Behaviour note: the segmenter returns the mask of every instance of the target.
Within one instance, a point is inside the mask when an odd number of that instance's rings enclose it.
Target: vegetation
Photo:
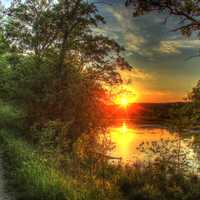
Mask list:
[[[151,200],[161,199],[166,200],[170,199],[174,200],[178,199],[183,200],[198,199],[200,196],[199,188],[200,182],[199,178],[190,167],[190,171],[186,172],[182,169],[188,169],[188,159],[183,156],[189,152],[182,152],[179,159],[175,141],[165,141],[161,144],[157,143],[153,143],[148,147],[140,146],[141,151],[145,151],[150,156],[154,155],[155,161],[144,164],[136,163],[132,166],[112,165],[104,162],[104,166],[99,165],[96,171],[93,167],[92,171],[88,169],[86,163],[87,159],[78,162],[68,159],[68,166],[64,171],[59,169],[55,162],[51,162],[47,157],[35,150],[23,140],[13,135],[12,131],[5,130],[1,130],[0,135],[4,151],[4,158],[6,162],[7,176],[9,178],[11,189],[15,187],[16,195],[16,199],[73,199],[121,199],[128,200],[134,199]],[[90,163],[88,166],[92,166]]]
[[[72,184],[72,180],[68,177],[61,176],[61,174],[51,166],[52,164],[46,162],[46,160],[41,157],[30,147],[24,142],[20,140],[15,138],[10,131],[8,134],[5,130],[1,130],[0,135],[4,151],[4,155],[5,160],[7,160],[6,164],[6,168],[8,168],[8,176],[13,179],[9,180],[14,180],[11,184],[11,186],[19,188],[17,189],[16,198],[19,199],[66,199],[67,196],[71,199],[75,199],[76,192],[73,188]]]
[[[119,55],[122,48],[114,41],[101,35],[95,35],[91,29],[100,23],[104,23],[103,17],[100,16],[94,4],[80,0],[74,1],[30,1],[28,0],[24,2],[15,0],[11,6],[3,11],[4,15],[1,20],[2,24],[1,31],[1,44],[4,48],[2,49],[1,56],[2,63],[0,70],[0,92],[2,101],[7,102],[20,108],[24,113],[24,122],[21,128],[30,134],[26,135],[32,143],[36,143],[40,140],[40,136],[37,132],[43,133],[41,130],[48,128],[48,125],[53,123],[58,130],[56,134],[63,139],[70,138],[71,145],[82,133],[88,133],[92,130],[97,130],[103,127],[105,122],[98,120],[104,116],[102,100],[106,93],[102,87],[102,82],[111,84],[119,82],[120,78],[116,70],[116,64],[126,64],[127,68],[129,67]]]
[[[153,158],[149,163],[137,163],[128,166],[112,164],[107,155],[113,148],[112,142],[106,137],[101,134],[107,125],[105,100],[108,96],[104,85],[120,84],[121,79],[118,73],[119,68],[131,68],[120,54],[124,49],[113,40],[101,35],[94,33],[93,28],[105,22],[103,17],[99,14],[95,4],[84,0],[60,0],[54,1],[32,0],[15,0],[9,8],[2,8],[0,34],[0,142],[4,154],[5,166],[11,189],[15,191],[17,200],[23,200],[27,199],[42,200],[46,199],[51,200],[135,200],[191,200],[200,198],[200,180],[196,173],[184,169],[192,168],[189,164],[190,160],[185,156],[188,152],[181,152],[180,140],[155,143],[140,146],[140,151]],[[165,116],[167,121],[173,118],[173,124],[178,132],[189,126],[197,126],[199,119],[199,100],[200,84],[198,83],[189,96],[188,103],[179,105],[172,112],[162,113],[160,111],[164,107],[154,108],[149,113],[150,118],[159,111],[158,118]],[[135,6],[138,11],[136,15],[159,8],[161,11],[165,9],[166,1],[138,1]],[[182,13],[192,23],[186,28],[180,28],[183,33],[197,30],[198,26],[192,20],[190,15],[186,15],[187,11],[185,6]],[[170,1],[168,8],[171,14],[180,14],[178,1]],[[177,11],[174,7],[173,2],[177,2]],[[128,5],[134,1],[127,1]]]

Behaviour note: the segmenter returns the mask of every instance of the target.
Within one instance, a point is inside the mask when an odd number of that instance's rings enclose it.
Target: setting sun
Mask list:
[[[126,97],[122,97],[120,101],[121,106],[126,108],[127,107],[129,103],[127,98]]]
[[[121,86],[114,88],[113,92],[112,90],[112,95],[111,95],[112,100],[114,103],[115,104],[121,107],[126,108],[131,104],[136,102],[138,95],[136,91],[131,87],[130,87],[127,85],[121,85]]]
[[[133,103],[132,102],[127,96],[123,95],[122,96],[116,97],[116,100],[115,98],[114,103],[124,108],[127,108],[129,104]]]

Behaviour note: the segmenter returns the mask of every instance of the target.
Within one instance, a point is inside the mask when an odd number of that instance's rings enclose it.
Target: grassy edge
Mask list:
[[[9,186],[13,189],[16,194],[16,199],[23,200],[60,200],[72,200],[79,199],[77,192],[74,188],[73,181],[72,177],[64,177],[60,174],[58,170],[48,165],[47,160],[43,158],[29,145],[24,141],[14,136],[11,131],[4,130],[0,130],[0,144],[3,151],[3,155],[4,163],[6,163],[6,170],[9,182]]]

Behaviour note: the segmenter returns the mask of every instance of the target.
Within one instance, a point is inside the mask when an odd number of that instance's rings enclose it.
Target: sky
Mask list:
[[[6,6],[8,6],[10,4],[11,0],[1,0],[2,3]]]
[[[106,5],[104,4],[98,5],[99,11],[105,18],[107,23],[97,29],[98,33],[106,35],[116,40],[121,45],[125,47],[126,51],[123,53],[125,57],[133,67],[132,72],[123,71],[122,76],[125,83],[129,83],[129,88],[132,88],[138,95],[138,102],[167,102],[182,101],[195,85],[200,77],[200,57],[195,57],[191,59],[190,57],[197,55],[200,47],[200,41],[194,37],[189,39],[182,36],[180,33],[171,31],[178,26],[178,19],[174,17],[169,18],[167,23],[163,23],[166,16],[160,14],[152,13],[145,16],[134,18],[132,16],[132,10],[127,8],[123,5],[121,0],[110,0],[111,5]]]
[[[163,23],[165,17],[164,15],[152,13],[145,16],[134,18],[132,16],[132,10],[124,6],[121,0],[109,0],[109,4],[97,3],[99,13],[105,17],[106,24],[99,27],[95,30],[98,34],[102,34],[114,39],[125,48],[123,55],[134,69],[131,71],[120,71],[125,84],[128,84],[129,89],[136,91],[138,97],[137,102],[167,102],[182,101],[195,85],[200,77],[200,57],[189,58],[198,54],[200,44],[200,40],[194,37],[189,39],[183,37],[180,33],[171,31],[178,26],[178,20],[174,17],[169,18],[168,23]],[[10,0],[4,0],[2,1],[5,5],[9,5]],[[104,2],[103,0],[95,2]]]

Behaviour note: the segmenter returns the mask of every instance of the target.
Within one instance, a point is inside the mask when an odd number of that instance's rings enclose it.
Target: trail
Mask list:
[[[14,199],[10,197],[12,196],[6,192],[5,186],[4,171],[2,164],[3,160],[2,162],[2,155],[0,152],[0,200],[12,200]]]

